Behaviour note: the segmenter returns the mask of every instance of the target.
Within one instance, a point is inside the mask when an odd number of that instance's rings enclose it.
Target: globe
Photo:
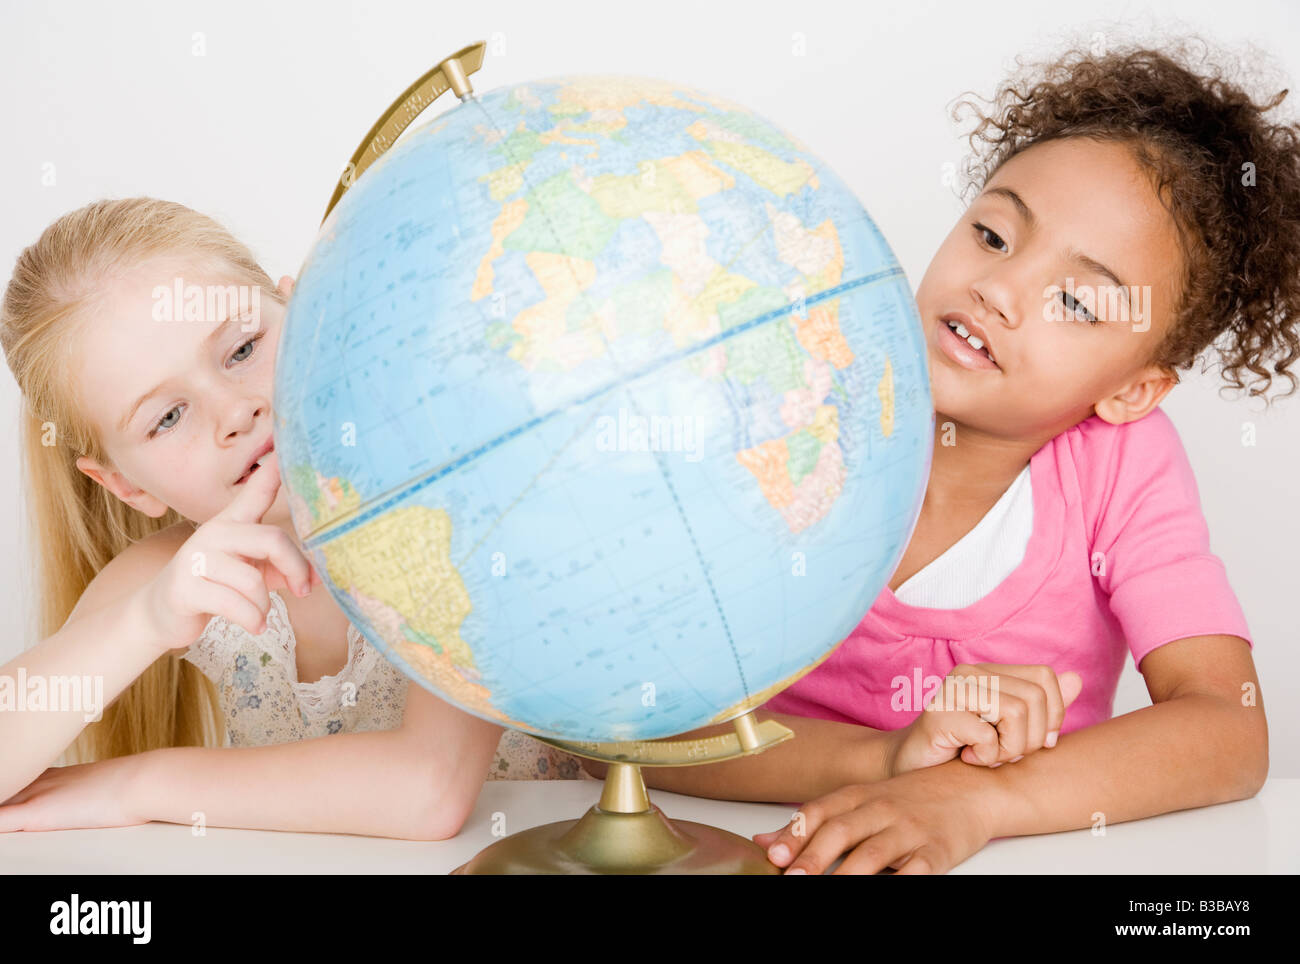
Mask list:
[[[935,430],[924,339],[908,283],[888,244],[851,190],[795,137],[728,100],[664,81],[620,76],[575,76],[510,86],[468,99],[409,132],[356,181],[326,219],[300,272],[282,331],[274,389],[275,439],[295,532],[333,597],[364,636],[412,680],[471,714],[539,737],[581,741],[651,740],[730,720],[757,707],[821,662],[865,615],[899,561],[920,511]]]

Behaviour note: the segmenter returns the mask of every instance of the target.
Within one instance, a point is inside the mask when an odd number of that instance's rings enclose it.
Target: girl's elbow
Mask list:
[[[1215,732],[1221,738],[1219,771],[1222,775],[1221,785],[1229,801],[1254,797],[1266,784],[1269,768],[1269,731],[1262,707],[1243,708],[1233,697],[1225,697],[1225,718],[1214,721]]]
[[[418,785],[412,792],[412,798],[419,801],[417,827],[419,840],[445,840],[457,835],[473,813],[502,730],[499,726],[470,718],[479,726],[469,728],[469,738],[448,740],[432,748],[423,740],[402,739],[401,744],[405,753],[403,761],[413,774],[418,774]]]
[[[471,766],[447,768],[439,766],[431,770],[426,766],[420,769],[423,775],[422,792],[416,796],[422,802],[420,826],[422,840],[444,840],[457,836],[474,811],[486,772],[486,766],[476,779],[471,777]]]
[[[1263,788],[1267,780],[1269,768],[1269,752],[1266,736],[1262,741],[1253,739],[1249,744],[1241,745],[1230,758],[1227,767],[1235,779],[1229,783],[1234,789],[1230,800],[1247,799],[1253,797]]]
[[[1266,742],[1257,756],[1258,761],[1255,766],[1251,769],[1247,783],[1245,797],[1253,797],[1263,788],[1267,780],[1269,765],[1269,754]]]
[[[1253,762],[1247,770],[1245,796],[1252,797],[1258,793],[1266,783],[1269,769],[1269,740],[1267,724],[1261,711],[1256,725],[1252,727],[1251,736],[1244,758]]]
[[[464,792],[455,787],[449,787],[447,793],[438,795],[425,809],[418,826],[418,839],[429,841],[448,840],[458,835],[473,812],[476,801],[476,795]]]

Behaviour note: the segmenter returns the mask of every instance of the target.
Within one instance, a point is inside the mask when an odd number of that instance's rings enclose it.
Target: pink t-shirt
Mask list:
[[[964,609],[948,610],[908,606],[885,586],[860,624],[822,664],[765,704],[772,711],[862,724],[885,731],[911,724],[934,687],[925,677],[943,678],[959,663],[1047,664],[1058,674],[1071,670],[1080,673],[1083,690],[1066,711],[1062,734],[1109,719],[1127,645],[1136,666],[1154,648],[1185,637],[1222,634],[1240,636],[1253,646],[1244,615],[1228,581],[1223,563],[1212,553],[1194,476],[1176,429],[1166,413],[1157,408],[1141,419],[1117,427],[1094,415],[1045,443],[1029,460],[1034,513],[1032,534],[1021,564],[990,593]]]

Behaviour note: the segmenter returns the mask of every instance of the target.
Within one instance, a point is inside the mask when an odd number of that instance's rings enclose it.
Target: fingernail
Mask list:
[[[1002,766],[1004,761],[1003,762],[999,762],[991,764],[990,765],[990,769],[995,768]]]
[[[1059,731],[1052,731],[1047,734],[1045,742],[1045,747],[1054,747],[1057,743],[1059,735]]]
[[[791,875],[806,875],[806,871],[801,868],[793,868],[786,871],[786,874]]]
[[[1007,761],[1012,763],[1017,762],[1022,759],[1023,759],[1024,755],[1022,754],[1014,758],[1009,761]]]
[[[772,862],[780,865],[786,863],[790,858],[790,853],[788,847],[783,844],[776,844],[768,852],[769,858]]]

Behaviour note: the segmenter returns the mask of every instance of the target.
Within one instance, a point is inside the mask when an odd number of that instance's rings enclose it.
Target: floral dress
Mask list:
[[[205,673],[217,689],[226,725],[225,746],[273,745],[339,733],[396,729],[401,723],[409,681],[354,626],[348,625],[348,658],[341,672],[307,684],[297,680],[296,641],[282,598],[271,590],[266,631],[256,635],[218,615],[211,619],[198,640],[182,655]],[[578,758],[517,731],[505,729],[485,779],[596,779],[583,771]]]

